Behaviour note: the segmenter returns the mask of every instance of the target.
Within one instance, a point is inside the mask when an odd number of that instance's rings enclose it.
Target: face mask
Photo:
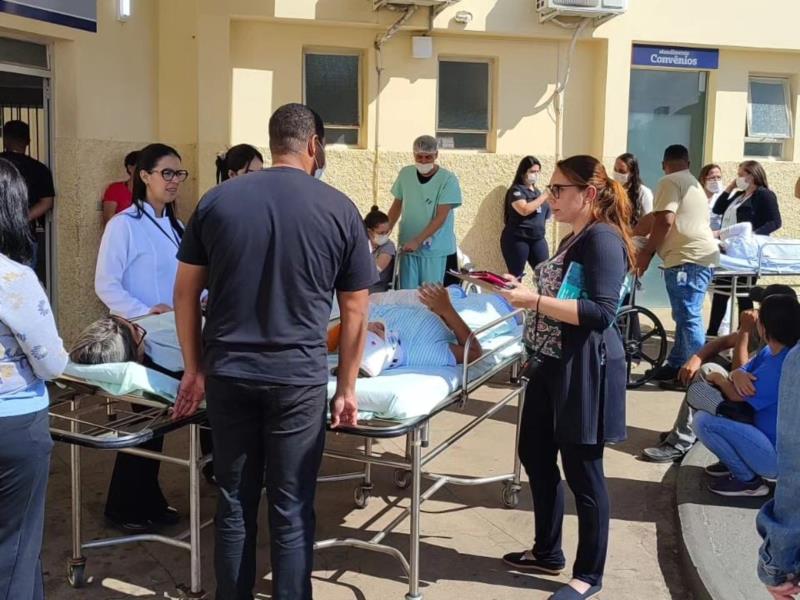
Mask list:
[[[319,153],[322,157],[321,161],[317,158],[317,154],[315,154],[314,159],[317,168],[315,170],[313,174],[314,178],[320,180],[323,178],[325,171],[326,166],[325,153],[324,149],[320,143],[318,143],[319,147]]]
[[[705,187],[708,192],[714,194],[722,192],[724,188],[721,180],[707,180]]]
[[[750,180],[746,177],[737,177],[736,182],[736,186],[738,190],[743,191],[747,189],[750,185]]]
[[[422,175],[427,175],[431,173],[435,167],[435,163],[416,163],[415,165],[418,172]]]
[[[377,246],[381,246],[385,244],[389,241],[389,236],[388,234],[385,234],[381,235],[376,235],[374,239],[374,244]]]
[[[539,176],[536,172],[532,174],[528,174],[527,177],[527,181],[529,185],[534,185],[538,182]]]
[[[625,184],[629,181],[630,175],[626,173],[622,173],[615,171],[614,171],[612,176],[614,180],[624,185]]]

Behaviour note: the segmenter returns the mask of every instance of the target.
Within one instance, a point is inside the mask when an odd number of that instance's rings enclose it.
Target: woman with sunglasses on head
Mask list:
[[[609,535],[609,501],[603,468],[604,444],[626,439],[625,412],[626,361],[620,333],[614,323],[627,273],[631,270],[634,255],[630,230],[631,204],[623,186],[609,177],[601,162],[590,156],[575,156],[559,162],[548,187],[549,201],[555,220],[571,227],[572,232],[562,241],[554,256],[536,268],[538,290],[527,289],[509,275],[511,290],[497,291],[513,305],[531,310],[525,339],[539,368],[526,368],[529,379],[523,411],[518,452],[530,480],[534,506],[535,534],[533,549],[507,554],[502,559],[513,568],[557,575],[566,567],[561,544],[564,509],[564,488],[557,460],[560,454],[566,480],[575,497],[579,526],[579,541],[571,580],[551,596],[551,600],[586,600],[601,592]]]
[[[67,361],[67,356],[57,330],[47,297],[34,272],[27,266],[33,253],[33,241],[28,224],[28,195],[24,179],[10,162],[0,158],[0,600],[39,600],[44,598],[40,556],[51,450],[53,446],[49,430],[48,410],[49,398],[45,382],[61,375]]]
[[[178,263],[176,255],[185,228],[175,214],[174,205],[180,185],[189,175],[182,167],[180,155],[172,147],[157,143],[146,146],[141,150],[134,173],[132,206],[112,218],[106,226],[99,249],[95,278],[95,292],[112,314],[129,319],[149,314],[160,314],[172,310],[172,299]],[[165,499],[158,482],[160,462],[118,452],[104,513],[108,519],[128,532],[144,532],[156,525],[174,524],[178,521],[178,513]],[[140,446],[158,452],[163,448],[163,438],[156,438]]]

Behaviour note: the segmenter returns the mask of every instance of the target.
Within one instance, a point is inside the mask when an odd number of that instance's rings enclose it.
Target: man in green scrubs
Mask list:
[[[447,257],[456,252],[456,244],[453,209],[463,204],[459,182],[455,174],[437,165],[438,148],[436,139],[430,136],[421,136],[414,141],[413,150],[415,164],[402,168],[392,188],[394,201],[389,211],[390,227],[400,223],[399,240],[401,249],[399,289],[415,289],[424,283],[442,283],[445,273]]]

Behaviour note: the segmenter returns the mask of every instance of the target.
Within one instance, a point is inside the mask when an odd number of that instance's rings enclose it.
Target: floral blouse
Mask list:
[[[525,338],[528,346],[551,358],[561,358],[561,322],[544,315],[539,315],[538,324],[535,311],[527,311],[526,316],[526,323]],[[563,276],[564,252],[560,252],[550,260],[543,262],[536,266],[534,273],[539,294],[543,296],[556,297],[561,286]]]
[[[34,272],[30,269],[0,254],[0,417],[16,414],[25,414],[25,408],[18,402],[40,394],[29,391],[44,380],[53,379],[62,373],[67,361],[67,355],[57,330],[48,299]]]

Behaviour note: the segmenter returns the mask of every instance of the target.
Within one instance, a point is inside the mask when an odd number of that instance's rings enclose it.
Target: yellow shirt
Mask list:
[[[688,169],[664,176],[660,181],[655,196],[653,212],[674,212],[675,219],[672,227],[657,251],[664,263],[664,268],[671,268],[686,263],[691,263],[703,266],[716,266],[719,262],[719,249],[710,227],[708,217],[708,201],[701,185]]]

